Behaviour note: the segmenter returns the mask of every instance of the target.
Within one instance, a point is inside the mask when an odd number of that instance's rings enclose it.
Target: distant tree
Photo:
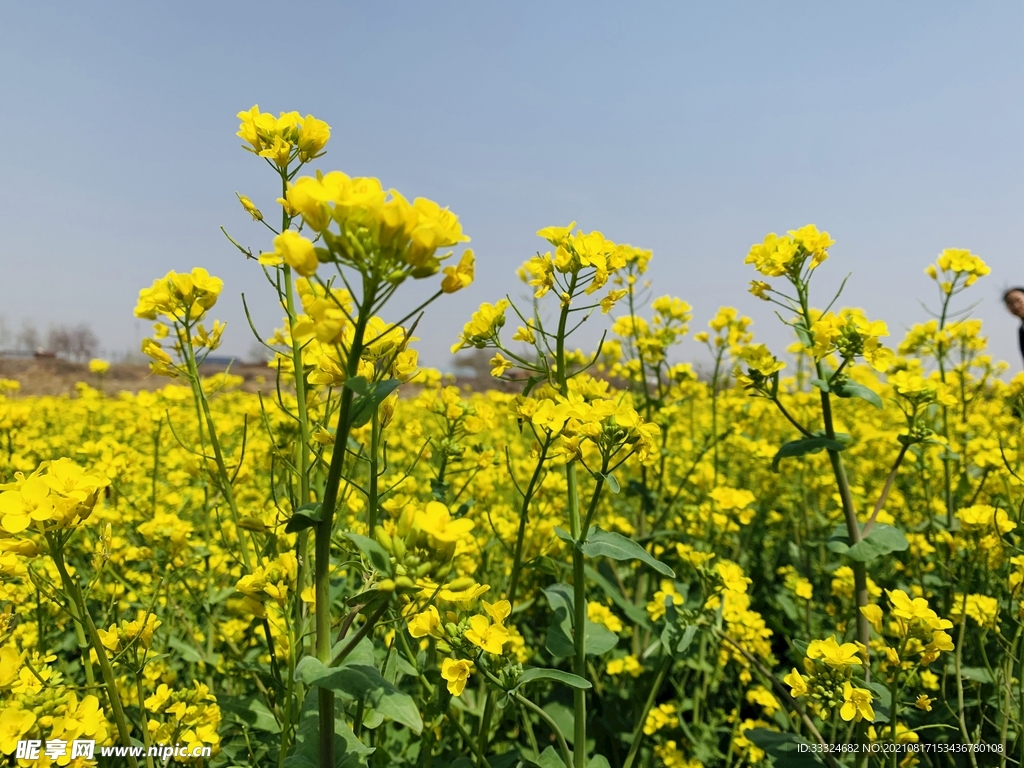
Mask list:
[[[39,333],[34,324],[28,320],[24,320],[20,330],[16,338],[17,349],[33,352],[37,351],[40,347],[41,338]]]
[[[84,362],[95,356],[99,345],[98,339],[91,329],[85,324],[80,324],[72,328],[64,325],[50,327],[47,335],[47,351],[70,360]]]
[[[99,345],[99,341],[97,337],[89,327],[85,324],[81,324],[70,331],[70,348],[69,353],[72,359],[85,362],[95,357],[97,353]]]
[[[258,342],[254,342],[249,349],[245,359],[246,363],[255,365],[267,363],[272,357],[271,351],[264,345]]]
[[[487,350],[475,349],[457,355],[454,359],[454,366],[458,375],[475,378],[485,378],[489,376],[491,368],[489,361],[491,356]]]
[[[0,350],[8,349],[12,341],[12,334],[6,322],[6,318],[4,316],[0,316]]]
[[[64,326],[50,326],[47,333],[46,350],[60,356],[70,358],[72,344],[70,331]]]

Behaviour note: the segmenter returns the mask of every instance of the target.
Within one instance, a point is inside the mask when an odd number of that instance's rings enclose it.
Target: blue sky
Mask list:
[[[1024,3],[909,2],[523,3],[207,3],[5,4],[0,13],[3,172],[0,176],[0,313],[9,325],[89,322],[111,354],[134,348],[147,328],[131,316],[138,289],[169,270],[205,266],[227,282],[217,315],[229,322],[225,351],[244,355],[253,344],[238,298],[244,291],[260,328],[269,335],[281,314],[258,269],[244,262],[218,231],[221,224],[253,249],[269,248],[269,233],[251,222],[235,201],[236,189],[270,210],[277,194],[267,168],[239,147],[235,113],[257,103],[265,110],[310,112],[332,124],[333,138],[320,167],[376,177],[409,196],[429,196],[458,213],[478,255],[478,279],[471,288],[434,306],[418,330],[422,361],[446,368],[448,348],[478,303],[524,292],[514,283],[515,268],[544,244],[534,234],[539,227],[576,221],[615,240],[653,249],[654,294],[677,294],[694,305],[697,326],[727,303],[754,317],[757,338],[779,348],[789,339],[767,306],[745,292],[753,270],[742,262],[750,245],[765,234],[814,222],[837,240],[820,279],[822,291],[853,271],[844,301],[888,322],[894,337],[926,316],[916,299],[935,299],[923,269],[943,247],[967,247],[987,260],[994,272],[972,291],[996,353],[1020,369],[1015,326],[998,302],[1001,289],[1024,279]],[[700,351],[688,341],[680,355],[697,358]]]

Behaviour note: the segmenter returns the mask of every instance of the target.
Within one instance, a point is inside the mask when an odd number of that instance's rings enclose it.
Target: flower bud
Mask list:
[[[403,509],[397,527],[397,531],[400,536],[405,537],[412,531],[416,512],[414,507],[410,505],[406,505]]]

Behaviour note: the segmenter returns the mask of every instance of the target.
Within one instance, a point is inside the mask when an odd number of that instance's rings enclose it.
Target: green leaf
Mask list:
[[[586,655],[600,656],[610,651],[617,646],[619,640],[618,636],[600,624],[587,620],[585,624],[585,634],[584,643]],[[545,646],[549,653],[556,657],[565,658],[574,656],[575,652],[571,630],[558,622],[553,622],[548,629]]]
[[[341,664],[346,666],[361,665],[375,666],[375,657],[373,643],[369,637],[364,637],[349,653]],[[343,639],[332,647],[332,658],[347,646],[349,639]]]
[[[556,724],[569,744],[573,744],[575,735],[574,720],[574,711],[568,706],[559,702],[552,702],[545,705],[543,709]]]
[[[962,678],[984,684],[990,684],[994,682],[993,678],[985,668],[981,667],[975,667],[961,666],[960,674]],[[947,674],[954,675],[956,674],[955,664],[951,663],[947,665]]]
[[[222,711],[226,711],[247,725],[251,729],[264,731],[275,734],[280,733],[280,728],[273,714],[262,700],[254,696],[242,698],[228,698],[218,699],[218,703]]]
[[[350,699],[365,698],[368,704],[386,717],[405,725],[417,733],[422,732],[423,724],[419,709],[412,697],[402,692],[385,680],[374,667],[366,665],[345,665],[334,668],[327,667],[314,657],[306,656],[296,666],[294,679],[308,684],[333,690]]]
[[[891,691],[887,686],[881,683],[875,682],[866,683],[858,680],[858,684],[871,690],[877,700],[873,706],[875,714],[873,722],[880,723],[889,723],[891,715]]]
[[[531,668],[524,671],[517,682],[519,686],[538,680],[550,680],[562,683],[570,687],[583,690],[590,689],[592,686],[590,682],[579,676],[560,670],[544,668]]]
[[[554,657],[572,657],[575,652],[573,641],[573,620],[574,596],[570,585],[559,583],[545,589],[544,593],[555,615],[548,629],[546,640],[546,648]],[[587,620],[584,626],[584,647],[587,655],[604,655],[618,644],[619,637],[600,624]]]
[[[354,428],[362,426],[369,422],[382,401],[388,397],[402,383],[395,378],[373,383],[369,383],[364,377],[356,377],[355,379],[347,380],[343,386],[355,392],[357,396],[351,406],[349,422],[350,427]]]
[[[299,507],[288,521],[285,528],[286,533],[294,533],[308,528],[317,526],[321,521],[321,505],[318,503],[311,503]]]
[[[586,541],[580,548],[584,555],[591,558],[606,557],[619,561],[639,560],[652,568],[659,573],[669,578],[675,578],[675,573],[671,568],[655,558],[636,542],[620,534],[603,530],[596,526],[592,526],[588,532]]]
[[[608,473],[603,476],[610,491],[614,494],[620,493],[621,489],[620,485],[613,473]]]
[[[614,584],[597,570],[586,564],[585,574],[589,580],[597,584],[613,602],[633,622],[646,629],[651,628],[646,610],[624,597],[618,586]]]
[[[320,768],[318,739],[319,731],[318,696],[317,691],[310,691],[303,703],[293,749],[283,763],[284,768]],[[344,708],[336,706],[335,713],[334,768],[361,768],[367,765],[367,757],[375,751],[360,742],[346,722]]]
[[[830,550],[840,554],[844,554],[853,560],[866,563],[895,551],[906,551],[909,547],[909,542],[901,531],[891,526],[884,524],[875,524],[866,536],[854,545],[850,547],[849,538],[837,528],[827,545]]]
[[[814,378],[810,380],[810,384],[821,390],[823,392],[827,393],[831,391],[827,380],[819,378]]]
[[[530,393],[535,386],[546,378],[539,376],[532,376],[528,378],[528,379],[523,392],[524,397],[529,396]]]
[[[813,344],[813,340],[810,333],[805,324],[804,321],[800,321],[792,325],[801,343],[806,347],[811,347]]]
[[[378,542],[365,536],[347,532],[344,536],[354,543],[361,553],[365,555],[377,570],[390,576],[392,572],[390,556]]]
[[[823,765],[815,753],[809,751],[801,752],[800,747],[811,748],[811,743],[793,733],[785,733],[762,728],[756,728],[744,731],[745,737],[762,749],[772,757],[775,768],[812,768]]]
[[[883,402],[879,395],[869,388],[861,384],[845,379],[833,386],[832,390],[839,398],[859,398],[869,403],[881,411],[884,407]]]
[[[200,663],[204,661],[202,654],[192,645],[176,637],[169,637],[168,642],[169,646],[176,651],[183,660],[190,663]]]
[[[552,746],[547,746],[541,753],[535,763],[541,768],[566,768],[559,752]]]
[[[666,598],[665,626],[662,630],[660,640],[666,652],[675,657],[681,657],[691,645],[693,640],[699,631],[699,627],[695,625],[687,625],[683,623],[677,608],[670,598]]]
[[[610,768],[610,764],[606,757],[602,755],[595,755],[587,762],[587,768]]]
[[[800,456],[810,453],[814,453],[824,450],[842,451],[846,447],[841,442],[821,436],[803,438],[786,443],[778,451],[772,461],[772,470],[778,473],[780,461],[784,458]]]

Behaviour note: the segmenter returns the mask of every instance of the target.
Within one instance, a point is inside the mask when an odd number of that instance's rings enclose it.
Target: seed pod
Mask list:
[[[243,517],[238,520],[237,526],[242,529],[261,533],[267,531],[267,526],[259,519],[252,517]]]
[[[383,527],[377,526],[374,531],[374,535],[379,544],[388,552],[394,553],[394,544],[390,535],[385,531]]]
[[[394,581],[397,588],[408,590],[417,588],[414,582],[408,576],[400,575]]]

